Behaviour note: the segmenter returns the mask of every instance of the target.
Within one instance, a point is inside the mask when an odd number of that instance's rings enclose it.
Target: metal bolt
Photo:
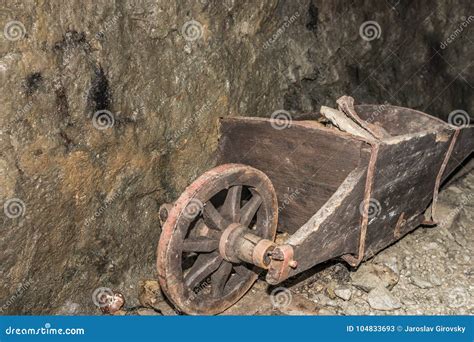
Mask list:
[[[298,266],[298,262],[296,260],[293,260],[289,261],[288,265],[292,268],[296,268]]]

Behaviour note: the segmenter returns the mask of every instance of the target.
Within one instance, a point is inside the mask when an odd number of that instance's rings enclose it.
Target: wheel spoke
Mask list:
[[[251,270],[250,270],[246,267],[242,265],[236,265],[238,266],[234,266],[234,269],[237,274],[244,277],[249,275],[250,272],[251,274]]]
[[[222,234],[222,232],[215,229],[212,229],[207,226],[202,218],[200,218],[195,227],[191,232],[188,238],[205,237],[215,240],[219,240]]]
[[[262,199],[261,198],[257,193],[253,193],[253,195],[251,199],[242,207],[241,212],[241,218],[240,223],[243,225],[248,227],[252,220],[252,219],[262,203]]]
[[[218,253],[213,253],[209,254],[200,254],[191,268],[187,270],[186,274],[184,278],[184,284],[193,291],[196,286],[198,285],[210,275],[219,267],[223,260]]]
[[[235,185],[229,189],[221,211],[221,214],[228,220],[232,222],[240,222],[240,203],[242,190],[242,186]]]
[[[218,231],[214,229],[208,229],[208,230],[205,235],[207,237],[214,240],[220,240],[222,233],[221,231]]]
[[[241,275],[237,273],[232,275],[228,280],[226,286],[228,290],[226,291],[231,292],[237,288],[241,287],[243,283],[248,279],[246,278],[250,275],[249,271],[246,275],[247,276],[241,276]]]
[[[203,214],[204,220],[206,224],[209,228],[220,230],[223,230],[228,226],[229,222],[223,218],[211,202],[207,202],[204,207]]]
[[[232,264],[226,261],[223,261],[219,268],[215,271],[211,277],[211,283],[212,285],[211,294],[213,297],[217,297],[222,295],[224,291],[225,286],[232,270]]]
[[[183,252],[211,252],[218,248],[219,241],[218,240],[209,238],[204,236],[200,236],[200,237],[186,239],[183,243]]]

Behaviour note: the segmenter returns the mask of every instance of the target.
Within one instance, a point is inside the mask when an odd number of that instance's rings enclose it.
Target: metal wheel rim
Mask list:
[[[258,271],[255,267],[245,264],[233,267],[233,269],[239,268],[242,273],[238,275],[243,279],[240,283],[236,282],[234,290],[227,289],[228,293],[224,293],[220,296],[213,298],[205,294],[206,289],[198,288],[198,291],[185,285],[185,275],[182,268],[182,258],[184,241],[191,222],[188,213],[185,211],[192,202],[198,200],[205,204],[203,211],[208,212],[207,202],[211,200],[219,191],[241,185],[253,188],[252,199],[256,192],[262,198],[262,202],[256,214],[257,220],[256,233],[264,238],[273,240],[275,236],[278,216],[276,195],[270,180],[264,173],[248,166],[239,164],[224,164],[205,173],[189,186],[175,203],[169,213],[168,218],[164,225],[158,246],[157,257],[157,266],[160,284],[166,295],[180,311],[190,314],[216,314],[223,311],[235,303],[247,292],[258,277]],[[210,291],[214,292],[212,279],[210,285]],[[218,261],[211,261],[212,269]],[[219,264],[218,269],[225,268]],[[227,281],[232,280],[232,275]],[[202,257],[201,260],[209,260]],[[215,251],[211,253],[219,253]]]

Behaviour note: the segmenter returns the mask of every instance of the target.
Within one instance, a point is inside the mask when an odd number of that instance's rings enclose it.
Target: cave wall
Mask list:
[[[131,306],[137,304],[138,281],[155,277],[155,250],[160,232],[157,213],[160,204],[174,200],[189,182],[213,165],[213,152],[216,148],[218,117],[236,115],[269,117],[274,111],[283,109],[292,114],[317,110],[322,105],[334,106],[335,100],[344,93],[353,96],[358,103],[387,103],[415,108],[446,119],[453,110],[469,111],[473,104],[472,91],[473,17],[473,3],[467,0],[438,2],[401,0],[377,1],[277,1],[200,0],[190,1],[109,0],[66,1],[1,0],[0,5],[0,74],[1,80],[0,105],[0,198],[4,211],[0,217],[0,313],[31,314],[61,313],[70,314],[97,312],[91,298],[94,289],[103,286],[121,290]],[[375,33],[361,31],[362,24],[375,20]]]

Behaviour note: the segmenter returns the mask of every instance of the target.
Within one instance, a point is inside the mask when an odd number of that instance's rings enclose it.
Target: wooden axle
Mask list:
[[[223,259],[233,263],[244,262],[255,265],[268,271],[266,280],[271,284],[276,284],[286,279],[289,273],[289,268],[297,268],[297,263],[293,258],[293,248],[289,245],[285,245],[279,246],[272,241],[253,234],[252,230],[238,223],[233,223],[224,230],[219,243],[219,252]]]

